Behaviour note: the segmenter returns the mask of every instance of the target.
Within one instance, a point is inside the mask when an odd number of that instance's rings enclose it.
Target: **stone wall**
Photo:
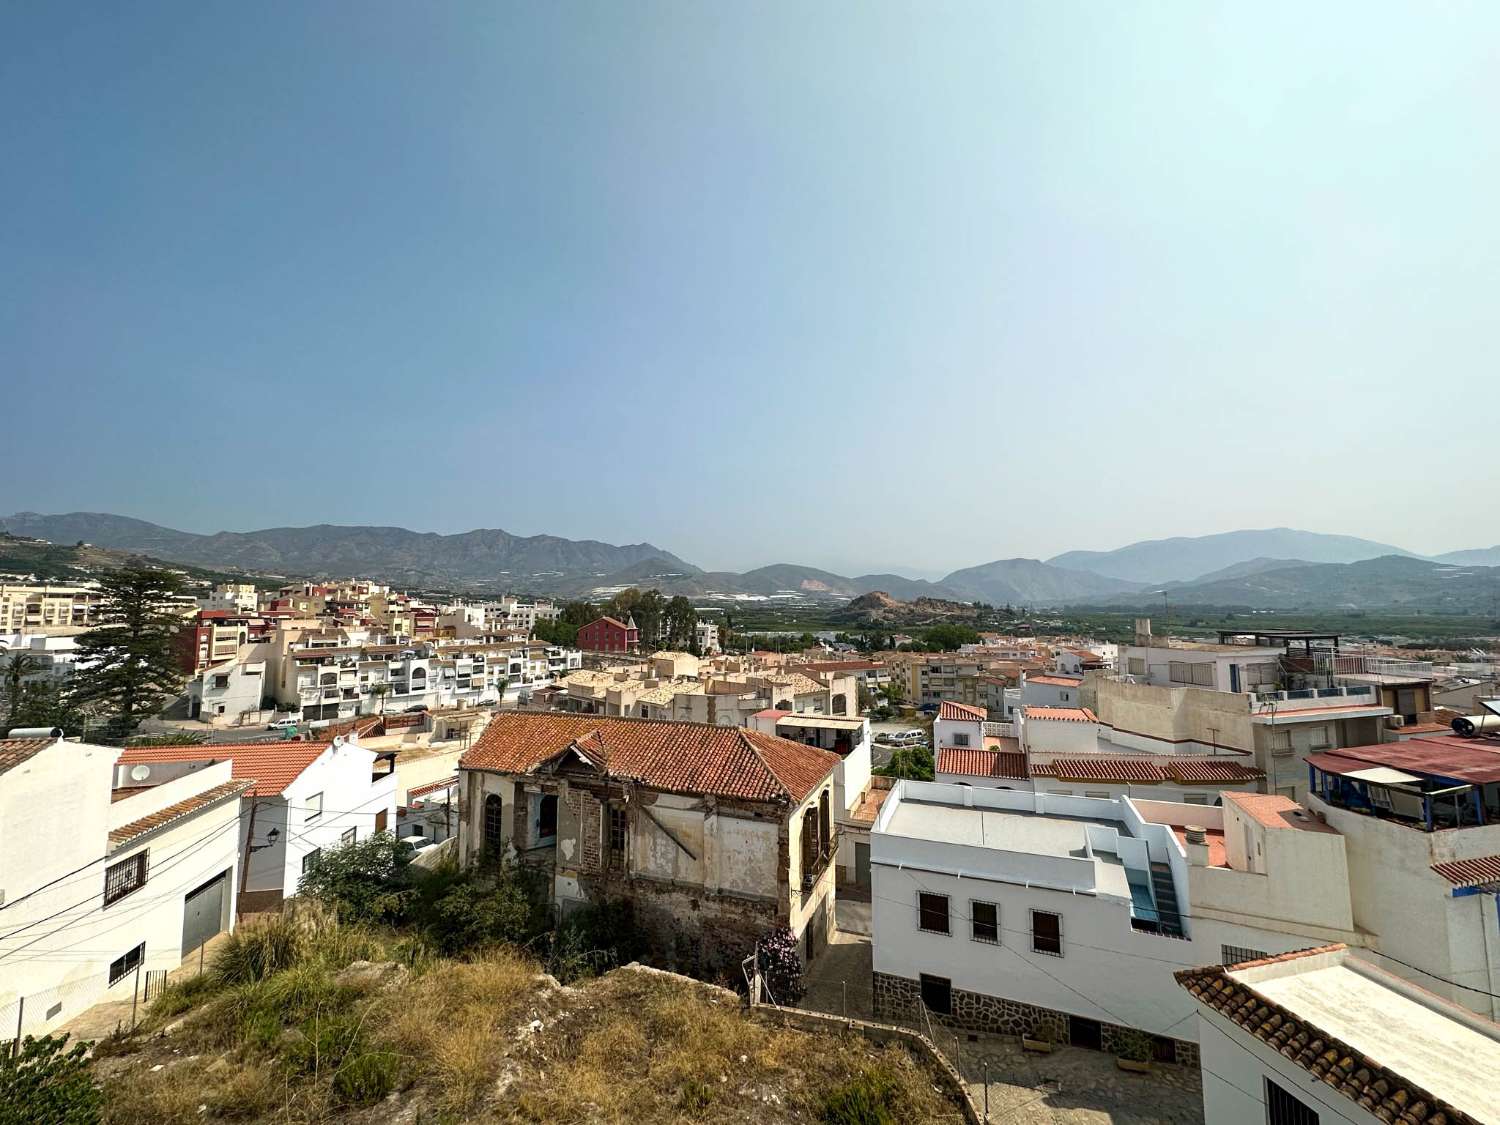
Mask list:
[[[727,895],[706,894],[699,890],[639,877],[629,879],[588,877],[580,879],[580,886],[591,902],[621,897],[630,900],[635,922],[654,963],[666,968],[709,980],[741,981],[740,962],[753,951],[756,941],[777,922],[777,905],[769,900],[756,900]]]
[[[1038,1038],[1061,1044],[1068,1043],[1068,1014],[1034,1005],[959,989],[951,989],[952,1014],[927,1013],[933,1023],[962,1030]],[[920,982],[908,978],[875,972],[873,976],[874,1012],[877,1018],[908,1021],[921,1021]],[[1174,1062],[1197,1067],[1199,1061],[1197,1043],[1172,1039]],[[1131,1029],[1100,1021],[1102,1050],[1112,1053],[1122,1035]]]

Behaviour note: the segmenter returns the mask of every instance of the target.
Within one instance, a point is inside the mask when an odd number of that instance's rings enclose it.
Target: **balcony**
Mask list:
[[[801,890],[804,895],[810,893],[827,870],[831,863],[837,849],[837,836],[833,840],[827,841],[811,867],[804,867],[801,879]]]

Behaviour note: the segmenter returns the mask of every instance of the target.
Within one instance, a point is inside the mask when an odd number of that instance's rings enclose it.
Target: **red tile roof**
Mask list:
[[[1329,945],[1230,966],[1217,965],[1175,972],[1175,980],[1194,998],[1315,1077],[1380,1121],[1410,1125],[1478,1125],[1476,1119],[1433,1095],[1392,1070],[1256,991],[1254,986],[1229,975],[1232,971],[1347,950],[1344,945]]]
[[[1053,707],[1047,706],[1027,706],[1023,708],[1023,716],[1029,720],[1043,720],[1089,722],[1098,722],[1096,715],[1088,708]]]
[[[46,738],[44,739],[8,739],[0,740],[0,774],[22,764],[41,751],[57,743],[58,739]]]
[[[943,701],[940,705],[937,718],[945,720],[968,721],[986,721],[988,713],[986,709],[979,707],[952,701]]]
[[[232,780],[177,802],[113,830],[109,834],[109,847],[117,848],[139,837],[218,803],[227,798],[238,797],[251,787],[253,782],[246,780]]]
[[[1098,757],[1092,758],[1056,759],[1044,766],[1034,765],[1031,770],[1035,775],[1055,777],[1060,780],[1081,781],[1158,783],[1166,779],[1161,766],[1154,762],[1143,759]]]
[[[1431,864],[1431,869],[1455,886],[1463,888],[1477,887],[1500,883],[1500,854]]]
[[[306,741],[281,741],[241,744],[204,744],[196,746],[127,747],[117,761],[121,764],[192,761],[232,761],[231,774],[235,779],[253,779],[255,784],[245,795],[254,797],[277,796],[328,748],[330,744]]]
[[[1227,782],[1239,783],[1256,780],[1264,776],[1264,771],[1236,762],[1202,758],[1173,758],[1163,765],[1163,770],[1175,781],[1183,784]]]
[[[1004,753],[978,749],[944,748],[939,750],[936,765],[936,772],[972,776],[1024,780],[1029,777],[1025,755],[1018,753]]]
[[[803,801],[841,761],[837,754],[749,729],[694,723],[560,714],[510,712],[495,715],[474,746],[460,758],[460,769],[481,769],[525,774],[573,747],[611,776],[636,780],[652,788],[679,793],[703,793],[761,801]]]
[[[455,786],[459,780],[456,774],[440,780],[410,788],[407,792],[408,799],[417,798],[435,792]]]
[[[1025,682],[1063,687],[1079,687],[1082,683],[1082,679],[1078,677],[1051,674],[1033,675],[1028,674]]]

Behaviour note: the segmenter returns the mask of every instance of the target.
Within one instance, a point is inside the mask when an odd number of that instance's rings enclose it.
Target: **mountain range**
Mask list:
[[[447,535],[390,527],[320,525],[198,535],[127,517],[101,513],[47,515],[25,512],[0,519],[0,530],[64,545],[77,542],[199,566],[292,577],[368,576],[400,585],[470,591],[510,590],[579,597],[637,584],[691,597],[772,597],[841,601],[878,591],[902,601],[925,599],[1019,605],[1150,605],[1166,593],[1173,602],[1274,608],[1395,607],[1492,609],[1500,571],[1500,547],[1453,552],[1427,560],[1392,544],[1282,528],[1139,542],[1113,551],[1070,551],[1047,560],[1014,558],[961,568],[934,582],[881,572],[850,577],[796,564],[777,564],[744,572],[706,571],[651,543],[619,545],[545,535],[519,536],[494,528]]]

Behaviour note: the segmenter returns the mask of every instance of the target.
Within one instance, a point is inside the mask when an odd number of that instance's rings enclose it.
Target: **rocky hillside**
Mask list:
[[[910,626],[948,622],[964,622],[978,620],[981,612],[971,604],[943,599],[919,598],[912,601],[901,601],[882,591],[875,591],[856,597],[829,619],[835,623],[854,624],[866,626]]]

